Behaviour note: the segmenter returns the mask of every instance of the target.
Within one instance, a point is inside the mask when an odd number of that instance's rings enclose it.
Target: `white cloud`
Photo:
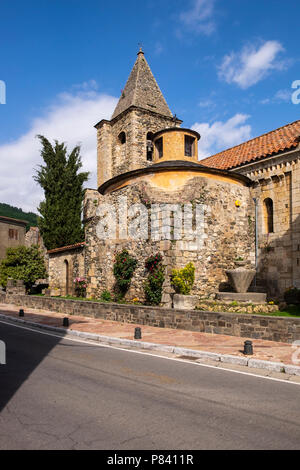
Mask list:
[[[33,180],[34,169],[43,162],[40,155],[41,146],[40,141],[36,138],[36,134],[42,134],[52,142],[54,139],[65,142],[69,152],[76,145],[80,143],[83,166],[82,171],[90,171],[90,178],[86,185],[90,187],[96,187],[97,156],[96,151],[96,131],[93,126],[102,119],[109,119],[117,102],[116,98],[108,95],[97,93],[95,89],[95,83],[91,82],[92,91],[85,82],[80,88],[85,91],[78,91],[74,93],[64,93],[58,96],[56,102],[47,109],[44,114],[33,120],[30,130],[16,140],[0,146],[1,173],[0,178],[0,201],[20,207],[27,211],[31,210],[35,211],[43,197],[42,189]]]
[[[282,61],[275,60],[280,52],[285,50],[279,41],[267,41],[258,48],[252,45],[247,45],[238,53],[234,52],[224,57],[219,69],[219,77],[229,83],[235,83],[243,89],[245,89],[255,84],[266,77],[271,70],[283,70],[288,66],[289,60]]]
[[[198,103],[199,107],[206,108],[214,109],[216,107],[216,103],[213,100],[209,99],[206,99],[202,100]]]
[[[264,99],[259,102],[262,104],[278,104],[283,102],[287,103],[290,102],[291,104],[292,95],[292,91],[289,89],[281,89],[277,91],[273,97]]]
[[[206,35],[210,35],[215,29],[215,24],[212,19],[214,8],[215,0],[194,0],[191,8],[181,13],[179,17],[180,21],[189,29],[197,33],[202,33]]]
[[[291,90],[287,89],[282,89],[277,91],[274,97],[275,100],[280,101],[291,102],[291,97],[292,93]]]
[[[241,114],[237,113],[231,118],[224,122],[220,121],[217,121],[212,124],[206,123],[195,123],[191,128],[200,133],[201,137],[199,144],[199,159],[202,159],[218,152],[239,144],[250,139],[251,137],[251,126],[245,123],[250,116],[245,114]]]

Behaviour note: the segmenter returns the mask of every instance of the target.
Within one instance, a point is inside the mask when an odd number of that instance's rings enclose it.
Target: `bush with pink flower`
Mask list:
[[[76,277],[74,280],[74,287],[75,293],[77,297],[85,297],[86,295],[86,291],[87,283],[85,278],[81,277]]]

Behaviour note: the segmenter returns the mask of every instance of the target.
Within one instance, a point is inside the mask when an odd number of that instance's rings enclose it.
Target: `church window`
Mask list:
[[[65,294],[68,295],[69,293],[70,276],[69,267],[69,262],[66,260],[64,260],[64,264],[65,278]]]
[[[273,212],[273,202],[271,198],[266,198],[263,203],[264,223],[265,232],[268,233],[273,233],[274,231]]]
[[[190,157],[194,156],[194,148],[195,138],[188,135],[183,136],[185,137],[184,146],[185,144],[185,156],[189,156]]]
[[[124,131],[120,133],[118,137],[118,139],[119,143],[123,145],[124,144],[126,143],[126,135]]]
[[[162,158],[163,154],[163,139],[162,137],[158,139],[157,139],[155,143],[156,150],[159,158]]]
[[[146,149],[147,161],[152,161],[153,157],[153,134],[152,132],[148,132],[146,138]]]

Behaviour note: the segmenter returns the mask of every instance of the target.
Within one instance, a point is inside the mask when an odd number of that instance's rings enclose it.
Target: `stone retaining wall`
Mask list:
[[[14,304],[20,306],[59,312],[69,315],[75,314],[116,321],[123,321],[127,323],[138,324],[195,331],[260,339],[291,343],[296,340],[300,339],[300,318],[276,317],[247,314],[209,312],[193,310],[181,310],[153,307],[84,301],[70,300],[56,298],[22,295],[6,295],[0,292],[0,302]]]

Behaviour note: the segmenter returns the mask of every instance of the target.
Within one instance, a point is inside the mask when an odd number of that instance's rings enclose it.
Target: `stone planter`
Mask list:
[[[246,265],[246,261],[244,260],[237,260],[235,261],[234,262],[234,263],[237,268],[242,267],[244,267]]]
[[[51,297],[61,296],[62,294],[61,289],[59,289],[53,288],[55,289],[50,289],[50,293]]]
[[[257,272],[253,269],[248,269],[242,267],[235,269],[231,270],[227,270],[226,273],[230,282],[236,293],[246,293],[256,273]]]
[[[195,309],[195,308],[199,301],[199,297],[196,295],[190,295],[174,294],[173,297],[173,308],[176,309],[191,310]]]

